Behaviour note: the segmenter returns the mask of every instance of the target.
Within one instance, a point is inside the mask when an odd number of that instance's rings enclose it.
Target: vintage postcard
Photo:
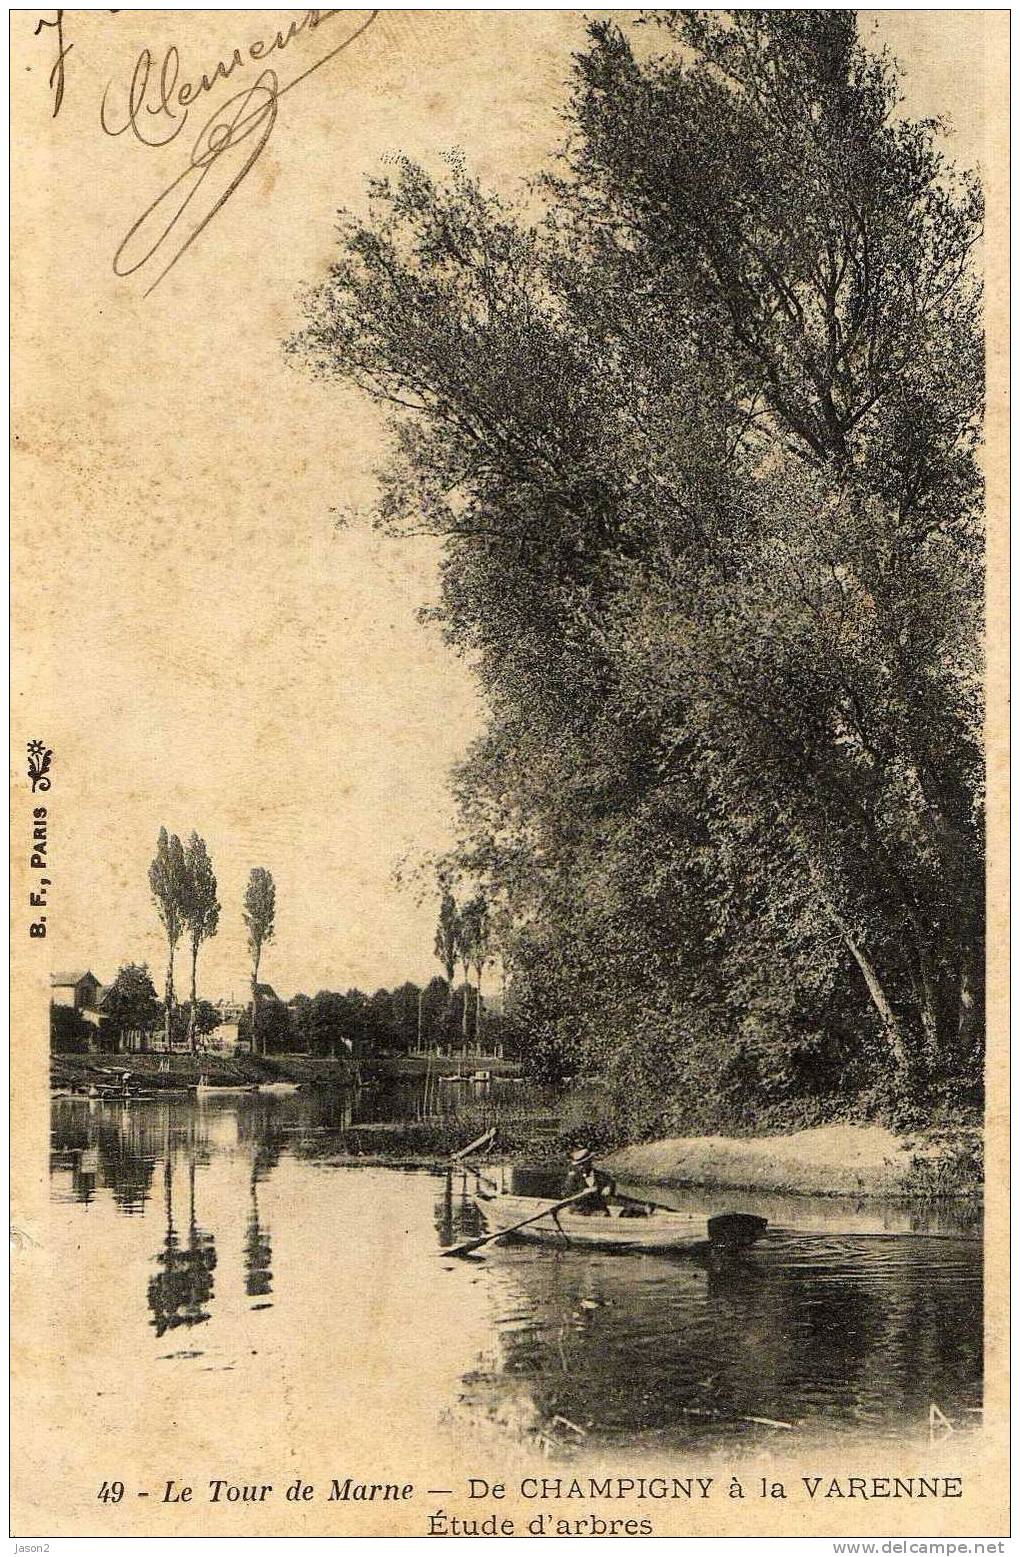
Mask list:
[[[18,1552],[75,1537],[826,1537],[889,1552],[948,1538],[997,1552],[1008,1534],[1007,955],[1007,10],[468,10],[18,10],[12,13],[12,636],[13,1514]]]

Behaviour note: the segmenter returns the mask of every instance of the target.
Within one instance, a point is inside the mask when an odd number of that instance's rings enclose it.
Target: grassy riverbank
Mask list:
[[[900,1135],[879,1125],[834,1124],[787,1134],[741,1138],[718,1135],[658,1140],[625,1147],[608,1156],[607,1165],[615,1172],[633,1181],[682,1187],[737,1188],[792,1194],[933,1198],[981,1195],[982,1187],[981,1132],[973,1125]]]
[[[635,1184],[710,1190],[737,1189],[765,1194],[924,1201],[979,1199],[982,1191],[981,1132],[969,1129],[900,1137],[878,1126],[839,1125],[785,1135],[750,1138],[707,1137],[660,1140],[633,1145],[600,1155],[600,1162],[622,1180]],[[328,1156],[333,1163],[373,1162],[442,1164],[493,1121],[498,1127],[489,1161],[565,1162],[579,1134],[554,1116],[523,1113],[497,1118],[488,1110],[445,1119],[355,1125],[329,1141]]]
[[[564,1154],[556,1133],[556,1120],[538,1114],[502,1115],[497,1119],[491,1111],[479,1110],[445,1118],[393,1122],[356,1124],[332,1137],[329,1146],[329,1160],[337,1162],[375,1161],[444,1163],[494,1124],[498,1134],[487,1157],[498,1163],[526,1158],[530,1160],[556,1160]]]

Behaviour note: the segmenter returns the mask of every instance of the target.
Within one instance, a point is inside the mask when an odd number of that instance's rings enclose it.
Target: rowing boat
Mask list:
[[[763,1218],[736,1213],[712,1217],[655,1209],[649,1215],[621,1216],[622,1207],[610,1206],[608,1215],[585,1215],[572,1207],[522,1225],[514,1236],[546,1244],[613,1251],[624,1250],[663,1252],[711,1247],[734,1249],[747,1248],[761,1237],[768,1225]],[[490,1232],[508,1231],[524,1220],[556,1207],[560,1203],[535,1197],[501,1195],[488,1199],[479,1195],[473,1199]]]

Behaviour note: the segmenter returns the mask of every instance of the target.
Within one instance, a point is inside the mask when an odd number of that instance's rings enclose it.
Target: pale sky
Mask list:
[[[390,874],[401,855],[448,844],[453,816],[445,778],[479,724],[469,672],[415,616],[435,591],[435,553],[429,541],[395,542],[362,527],[336,532],[330,508],[369,504],[382,447],[377,416],[348,392],[315,383],[283,358],[282,341],[299,322],[298,294],[329,262],[336,207],[363,205],[363,178],[400,153],[440,170],[442,152],[458,147],[485,183],[512,194],[556,146],[570,52],[584,37],[580,13],[385,13],[358,42],[283,99],[271,139],[251,173],[163,283],[147,298],[138,279],[113,275],[112,251],[141,210],[181,169],[194,137],[188,132],[162,150],[101,133],[98,104],[108,80],[122,101],[138,50],[178,43],[183,77],[195,78],[239,44],[270,33],[272,13],[69,13],[65,103],[51,122],[46,84],[50,58],[40,39],[37,71],[16,85],[15,144],[34,142],[33,162],[15,157],[15,337],[24,371],[15,388],[16,463],[14,785],[24,810],[23,741],[40,736],[53,750],[50,967],[89,966],[106,981],[125,960],[148,960],[160,987],[165,951],[146,877],[159,826],[205,836],[221,886],[221,933],[202,951],[199,991],[211,998],[245,989],[248,963],[239,908],[249,867],[268,867],[278,885],[277,936],[264,954],[261,974],[283,994],[431,977],[434,910],[394,887]],[[910,110],[954,117],[960,161],[980,159],[983,66],[972,12],[885,12],[863,20],[863,35],[889,41],[907,69]],[[306,34],[278,58],[281,81],[324,50]],[[32,246],[33,266],[17,268],[18,241]],[[16,13],[13,27],[31,30],[34,14]]]

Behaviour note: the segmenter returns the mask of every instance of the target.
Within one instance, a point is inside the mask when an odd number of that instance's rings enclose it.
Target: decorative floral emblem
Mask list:
[[[53,754],[52,750],[45,747],[43,741],[35,740],[27,744],[28,760],[28,775],[31,781],[33,794],[37,790],[48,791],[51,786],[51,779],[47,776],[51,765]]]

